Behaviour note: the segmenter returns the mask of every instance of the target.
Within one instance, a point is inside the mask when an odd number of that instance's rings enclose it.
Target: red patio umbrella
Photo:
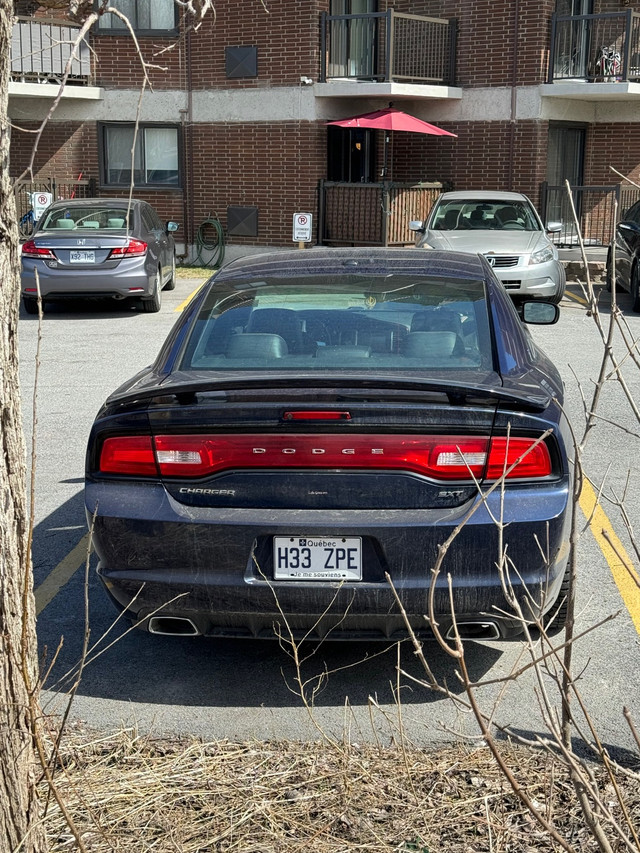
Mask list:
[[[326,124],[346,128],[360,128],[381,129],[387,131],[403,131],[433,135],[457,137],[457,135],[396,109],[390,107],[358,115],[347,119],[332,121]],[[384,174],[386,177],[387,165],[387,149],[388,137],[385,132],[384,143]]]

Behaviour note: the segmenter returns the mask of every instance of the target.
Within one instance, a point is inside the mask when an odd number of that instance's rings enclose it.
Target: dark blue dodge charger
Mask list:
[[[229,264],[211,278],[179,318],[155,362],[109,396],[96,418],[88,445],[85,495],[102,582],[116,606],[141,627],[158,634],[329,639],[397,639],[407,635],[405,618],[420,637],[432,635],[433,620],[443,634],[452,633],[452,610],[462,637],[507,638],[522,632],[523,624],[509,599],[512,593],[531,622],[541,615],[557,629],[565,619],[572,487],[570,432],[561,410],[563,391],[558,371],[534,343],[525,323],[555,323],[558,307],[537,301],[521,305],[522,318],[485,260],[476,255],[372,248],[294,251],[254,256]],[[431,607],[429,592],[439,548],[462,523],[435,579]]]

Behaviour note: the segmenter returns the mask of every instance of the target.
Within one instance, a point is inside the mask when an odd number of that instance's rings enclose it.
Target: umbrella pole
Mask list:
[[[387,167],[388,149],[388,145],[389,139],[388,132],[389,131],[385,130],[383,140],[384,138],[383,149],[383,165],[382,176],[383,180],[387,180]]]

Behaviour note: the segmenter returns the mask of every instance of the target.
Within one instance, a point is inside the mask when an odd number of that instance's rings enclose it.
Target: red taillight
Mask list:
[[[129,239],[126,245],[111,249],[109,256],[109,259],[128,257],[135,257],[145,255],[147,251],[147,243],[143,241],[133,239]]]
[[[553,472],[547,445],[542,441],[534,447],[535,439],[497,437],[386,435],[349,434],[313,435],[305,434],[240,434],[236,435],[174,435],[156,436],[155,441],[149,436],[126,436],[106,439],[100,458],[100,472],[132,475],[195,478],[216,474],[226,470],[280,468],[315,469],[405,470],[440,481],[496,480],[522,456],[521,460],[507,475],[507,479],[535,479],[545,477]]]
[[[486,475],[486,479],[493,480],[499,479],[507,469],[522,457],[512,472],[506,476],[510,479],[539,478],[549,476],[552,472],[552,464],[548,448],[544,441],[535,444],[535,439],[516,437],[494,437],[491,442],[491,446]]]
[[[158,471],[154,453],[152,437],[148,436],[120,436],[106,439],[103,444],[100,459],[100,471],[106,473],[158,477]]]
[[[23,257],[55,259],[55,255],[51,249],[37,246],[34,240],[28,240],[23,243],[21,252]]]

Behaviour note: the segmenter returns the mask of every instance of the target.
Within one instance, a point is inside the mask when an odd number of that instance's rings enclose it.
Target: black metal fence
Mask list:
[[[96,197],[96,179],[79,179],[75,181],[62,181],[53,176],[33,181],[21,180],[17,182],[14,187],[17,215],[21,232],[24,236],[29,234],[33,229],[34,222],[33,215],[33,195],[41,192],[51,193],[53,200]]]
[[[319,215],[318,242],[322,245],[406,246],[415,244],[415,234],[408,228],[411,220],[425,219],[442,189],[442,183],[346,183],[321,180],[319,187]]]
[[[590,82],[611,82],[640,80],[640,14],[629,9],[618,12],[569,16],[553,15],[548,78],[548,83],[570,80],[582,80]]]
[[[455,81],[456,36],[456,21],[399,13],[391,9],[386,12],[362,14],[334,15],[321,14],[321,81],[340,79],[417,82],[453,85]]]

